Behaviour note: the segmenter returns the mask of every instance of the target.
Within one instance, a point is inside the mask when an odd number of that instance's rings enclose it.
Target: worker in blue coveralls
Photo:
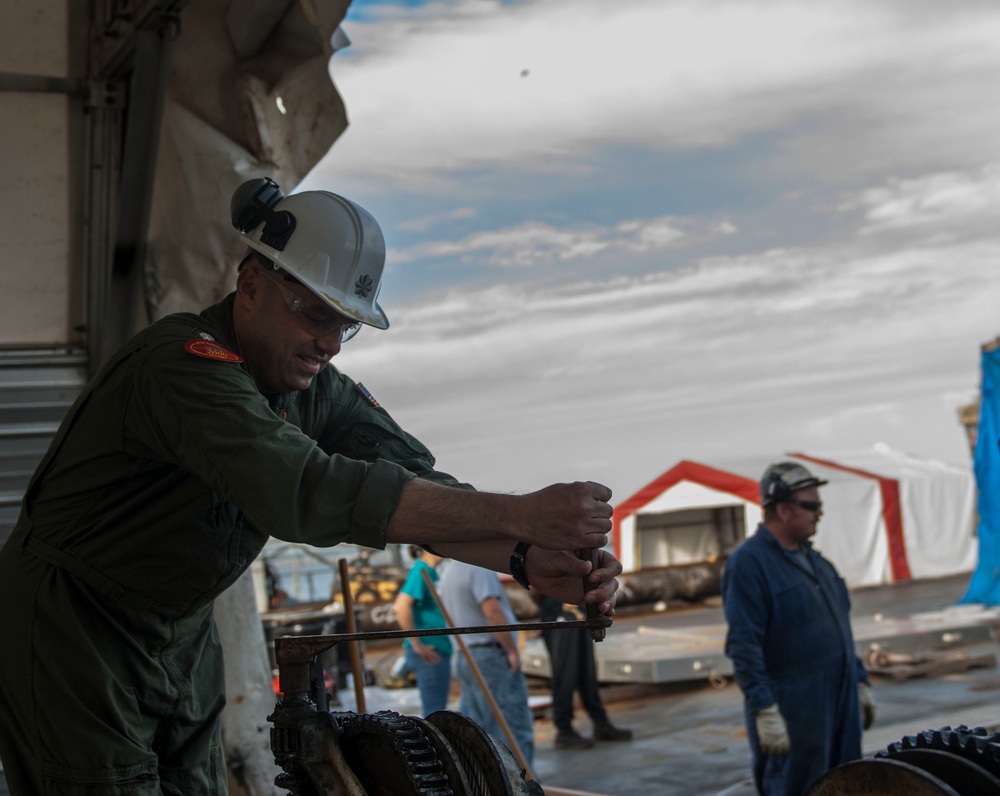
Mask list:
[[[875,707],[868,676],[855,650],[849,618],[850,604],[846,584],[833,566],[809,544],[823,511],[818,488],[826,484],[798,463],[782,462],[770,465],[759,483],[764,522],[736,549],[726,563],[722,579],[722,594],[728,627],[726,654],[733,662],[735,678],[744,695],[744,714],[753,761],[753,777],[759,793],[765,796],[801,796],[813,782],[831,768],[861,757],[861,735],[874,721]]]
[[[26,490],[19,519],[0,556],[0,757],[11,796],[222,796],[227,788],[219,727],[225,696],[221,647],[212,614],[214,599],[246,570],[270,536],[323,547],[346,542],[379,549],[390,542],[419,544],[441,555],[516,574],[522,582],[565,601],[595,603],[602,615],[613,615],[620,562],[603,551],[596,568],[573,553],[578,548],[603,548],[611,528],[610,489],[592,482],[554,485],[522,496],[481,493],[436,469],[430,450],[400,428],[370,392],[329,364],[362,325],[385,330],[389,323],[377,300],[385,259],[385,241],[375,219],[355,202],[322,190],[284,196],[272,180],[259,179],[239,185],[232,199],[232,222],[249,251],[240,264],[234,293],[199,313],[171,314],[140,332],[111,357],[71,408]]]

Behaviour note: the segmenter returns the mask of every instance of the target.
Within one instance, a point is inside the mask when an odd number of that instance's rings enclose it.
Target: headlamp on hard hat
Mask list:
[[[273,209],[284,197],[278,185],[268,177],[244,182],[234,193],[231,202],[231,217],[233,225],[242,233],[248,234],[257,228],[263,220],[265,225],[260,237],[261,242],[277,250],[283,250],[296,226],[295,216],[286,211],[277,212]]]

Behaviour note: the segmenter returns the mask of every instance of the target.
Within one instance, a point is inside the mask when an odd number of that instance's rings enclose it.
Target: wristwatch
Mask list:
[[[518,542],[510,556],[510,573],[514,580],[526,590],[530,588],[526,572],[526,563],[527,553],[531,545],[525,542]]]

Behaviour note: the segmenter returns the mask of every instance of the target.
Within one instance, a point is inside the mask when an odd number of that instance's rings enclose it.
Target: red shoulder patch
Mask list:
[[[208,359],[217,361],[239,363],[243,361],[242,357],[235,353],[230,351],[214,342],[203,340],[189,340],[185,345],[185,350],[194,355]]]

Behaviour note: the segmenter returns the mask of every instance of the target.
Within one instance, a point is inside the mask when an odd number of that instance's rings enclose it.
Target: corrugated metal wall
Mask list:
[[[35,468],[45,452],[63,417],[87,381],[87,359],[83,351],[77,349],[29,350],[0,350],[0,546],[5,542],[17,518],[23,493]]]

